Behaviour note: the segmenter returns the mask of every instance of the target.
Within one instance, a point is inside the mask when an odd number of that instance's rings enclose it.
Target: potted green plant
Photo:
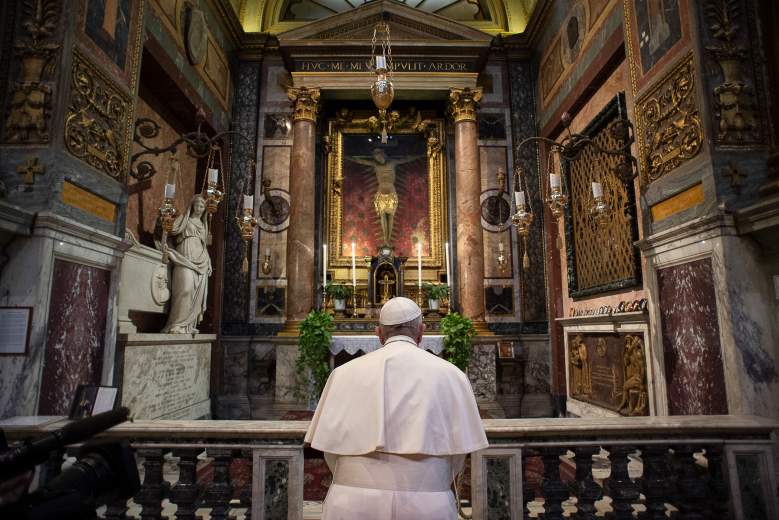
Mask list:
[[[440,328],[441,333],[444,337],[444,350],[443,348],[444,359],[452,363],[463,371],[465,371],[469,362],[472,350],[471,339],[476,333],[471,320],[456,312],[447,314],[441,321]]]
[[[299,341],[299,354],[296,364],[297,383],[296,394],[301,397],[307,397],[310,404],[318,399],[326,382],[330,372],[329,356],[330,352],[330,345],[334,328],[334,318],[325,311],[311,311],[300,324]]]
[[[335,311],[344,312],[346,305],[346,300],[351,296],[352,292],[351,286],[339,283],[329,283],[326,287],[326,294],[333,299]]]
[[[440,300],[448,296],[449,288],[447,284],[439,283],[424,283],[422,287],[424,294],[428,301],[428,306],[431,311],[438,311],[440,307]]]

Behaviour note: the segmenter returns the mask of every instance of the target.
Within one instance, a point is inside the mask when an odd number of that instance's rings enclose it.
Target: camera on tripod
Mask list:
[[[135,495],[141,486],[134,454],[127,442],[108,442],[99,440],[83,444],[79,449],[76,461],[33,493],[27,494],[16,502],[0,508],[0,517],[5,518],[37,520],[49,519],[76,520],[96,518],[96,507],[109,501],[127,499]],[[115,425],[127,420],[129,412],[128,408],[120,408],[71,423],[36,440],[25,442],[20,446],[0,451],[0,483],[9,481],[34,469],[36,465],[46,462],[53,452],[58,452],[68,445],[83,442]]]

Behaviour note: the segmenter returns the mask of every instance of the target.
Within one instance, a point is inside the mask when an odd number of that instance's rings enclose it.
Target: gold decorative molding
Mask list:
[[[703,203],[705,197],[702,183],[697,183],[691,187],[664,200],[652,206],[650,210],[653,222],[658,222],[678,213]]]
[[[698,154],[703,146],[704,134],[699,112],[698,99],[696,93],[696,73],[693,63],[693,56],[690,52],[646,95],[636,102],[636,114],[638,142],[642,167],[642,179],[645,186],[658,179]]]
[[[62,201],[66,204],[79,209],[108,222],[114,223],[116,221],[117,205],[111,202],[66,180],[63,183],[61,195]]]
[[[293,121],[309,121],[316,122],[319,105],[320,93],[320,88],[293,87],[287,89],[287,94],[289,99],[292,103],[293,111]]]
[[[14,46],[15,53],[20,59],[19,77],[9,92],[8,114],[5,120],[4,141],[16,143],[44,143],[49,141],[48,120],[50,116],[52,87],[44,82],[53,75],[57,65],[57,60],[52,60],[61,46],[50,39],[58,24],[60,4],[55,0],[35,0],[22,3],[23,20],[21,25],[27,34],[27,38],[16,42]]]
[[[71,75],[71,100],[66,114],[64,135],[66,148],[73,155],[99,170],[118,180],[123,180],[128,168],[127,164],[130,144],[129,133],[132,123],[132,107],[130,98],[82,55],[76,47],[73,53],[73,63]]]
[[[476,121],[476,111],[483,95],[483,90],[480,86],[474,89],[466,88],[461,89],[459,88],[451,89],[449,95],[449,112],[452,117],[455,124],[467,121]]]

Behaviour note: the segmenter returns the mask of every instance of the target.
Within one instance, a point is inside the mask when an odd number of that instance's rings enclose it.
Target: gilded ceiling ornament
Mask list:
[[[689,53],[666,77],[659,81],[656,87],[636,103],[637,129],[644,184],[647,185],[661,177],[695,156],[700,152],[704,137],[695,90],[695,73],[692,53]]]
[[[749,56],[746,46],[738,42],[745,33],[736,20],[741,17],[741,2],[732,0],[708,0],[702,9],[711,35],[716,40],[716,44],[705,46],[709,54],[716,61],[722,71],[723,81],[713,89],[715,110],[715,115],[718,119],[717,141],[723,144],[740,144],[760,140],[760,126],[756,119],[753,89],[747,84],[747,80],[742,68],[743,61]]]
[[[301,121],[305,120],[315,122],[317,115],[319,106],[320,90],[316,88],[299,87],[299,88],[292,87],[287,89],[288,98],[292,102],[293,112],[293,117],[294,121]]]
[[[116,179],[123,180],[127,165],[129,147],[128,134],[130,111],[130,100],[78,51],[74,49],[71,78],[72,82],[71,101],[66,115],[65,126],[65,144],[70,153],[94,167]]]
[[[476,111],[483,94],[483,90],[480,86],[474,89],[466,88],[455,88],[450,90],[449,97],[449,112],[455,123],[466,121],[476,121]]]
[[[20,57],[20,73],[11,90],[9,97],[8,113],[5,122],[5,131],[4,140],[8,142],[41,143],[49,141],[48,122],[50,111],[52,88],[43,82],[53,74],[56,64],[52,59],[60,45],[49,40],[58,23],[59,13],[59,3],[55,0],[35,0],[22,3],[23,20],[21,24],[28,36],[14,45],[15,54]]]

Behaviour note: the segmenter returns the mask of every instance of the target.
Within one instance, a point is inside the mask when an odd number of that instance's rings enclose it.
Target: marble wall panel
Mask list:
[[[249,292],[248,276],[236,267],[242,264],[244,253],[244,244],[237,227],[229,224],[226,228],[225,247],[225,265],[230,267],[225,270],[224,279],[224,296],[222,306],[222,332],[226,335],[237,335],[248,334]],[[238,76],[233,108],[234,129],[246,136],[251,144],[257,142],[258,123],[260,72],[261,66],[256,63],[241,63],[238,67]],[[250,162],[256,157],[255,147],[242,139],[235,139],[232,145],[231,173],[227,196],[225,201],[226,211],[225,222],[232,222],[242,204],[242,194],[252,192],[254,172]]]
[[[521,322],[543,322],[547,320],[546,288],[543,212],[536,211],[528,240],[528,255],[530,264],[527,270],[519,271],[521,311]],[[510,86],[512,140],[516,145],[528,137],[537,135],[536,118],[536,100],[534,91],[535,77],[532,62],[512,61],[508,66]],[[525,171],[528,189],[527,195],[533,208],[542,208],[543,204],[538,175],[537,149],[532,146],[526,146],[514,153],[512,170],[520,165]]]
[[[249,358],[248,393],[253,396],[273,398],[276,384],[276,349],[273,343],[263,343],[251,344]]]
[[[669,413],[673,415],[693,415],[726,414],[728,410],[720,340],[720,332],[714,288],[711,258],[706,258],[658,270],[657,275],[659,294]]]
[[[478,343],[473,346],[473,350],[467,370],[468,377],[473,387],[475,398],[479,401],[495,401],[497,393],[496,356],[496,344],[484,343]]]
[[[49,318],[39,411],[40,415],[67,415],[78,384],[99,384],[101,380],[111,273],[106,270],[57,259],[54,265],[51,288],[52,295],[49,306]]]

